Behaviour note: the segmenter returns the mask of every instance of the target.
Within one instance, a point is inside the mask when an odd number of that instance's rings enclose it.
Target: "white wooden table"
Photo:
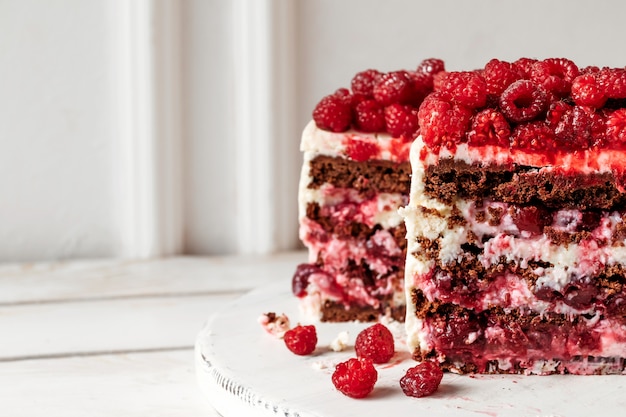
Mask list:
[[[283,279],[287,286],[296,264],[307,259],[304,251],[264,257],[231,257],[215,258],[179,257],[147,261],[78,261],[59,263],[6,265],[0,267],[0,414],[13,417],[24,416],[219,416],[200,394],[196,385],[193,348],[195,338],[207,318],[236,298],[256,287]]]

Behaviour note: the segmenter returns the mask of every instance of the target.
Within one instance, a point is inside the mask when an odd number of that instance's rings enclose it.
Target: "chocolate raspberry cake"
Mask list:
[[[309,251],[309,263],[298,266],[293,278],[293,293],[301,299],[306,313],[323,321],[373,321],[384,315],[405,321],[404,270],[406,255],[406,230],[398,209],[407,204],[410,185],[409,149],[419,132],[417,110],[425,96],[432,91],[434,75],[444,69],[442,60],[430,59],[422,62],[415,71],[396,71],[384,73],[374,70],[359,72],[352,80],[350,89],[340,89],[320,101],[313,112],[313,119],[303,132],[301,147],[304,154],[299,193],[300,238]]]
[[[549,374],[553,373],[594,374],[625,373],[626,340],[626,71],[621,68],[579,67],[568,59],[520,60],[510,63],[492,59],[483,69],[467,72],[441,72],[435,79],[434,92],[425,99],[418,112],[421,134],[411,148],[412,180],[410,202],[401,212],[407,227],[408,253],[405,273],[406,281],[408,343],[415,360],[437,359],[445,369],[456,372]]]

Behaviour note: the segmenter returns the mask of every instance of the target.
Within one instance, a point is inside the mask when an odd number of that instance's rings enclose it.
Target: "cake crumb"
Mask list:
[[[261,315],[257,320],[266,331],[270,334],[280,339],[284,337],[285,332],[287,332],[290,328],[290,322],[288,317],[284,314],[278,315],[273,312],[269,312]]]
[[[343,351],[346,347],[348,343],[349,338],[349,334],[347,331],[343,331],[338,334],[336,338],[331,342],[330,347],[333,351],[338,352]]]

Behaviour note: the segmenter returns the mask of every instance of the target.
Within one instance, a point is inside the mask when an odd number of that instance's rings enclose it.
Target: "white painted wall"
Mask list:
[[[178,252],[206,254],[281,250],[297,246],[296,194],[300,157],[298,150],[300,129],[305,125],[317,100],[349,82],[354,73],[366,68],[385,70],[415,67],[422,59],[435,56],[445,59],[450,70],[479,67],[492,57],[512,60],[522,56],[566,56],[583,65],[625,66],[626,3],[615,1],[476,0],[472,1],[334,0],[0,0],[0,219],[0,261],[119,256],[154,256]],[[119,81],[130,74],[149,74],[148,82],[129,82],[125,91]],[[120,17],[130,10],[140,14],[129,27],[120,27]],[[139,41],[128,48],[136,59],[122,58],[125,46],[122,35]],[[241,163],[252,160],[255,168],[241,176]],[[242,118],[242,108],[260,111]],[[246,133],[257,129],[258,143]],[[240,88],[255,79],[259,85]],[[253,153],[242,159],[249,146]]]

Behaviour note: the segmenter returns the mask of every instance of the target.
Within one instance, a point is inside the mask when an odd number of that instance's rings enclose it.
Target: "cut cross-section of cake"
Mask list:
[[[292,288],[307,315],[323,321],[372,321],[386,315],[402,322],[405,316],[404,271],[406,256],[406,230],[398,209],[407,204],[410,185],[409,151],[414,138],[419,134],[417,109],[424,98],[432,89],[434,75],[444,69],[442,60],[430,59],[422,62],[415,71],[397,71],[384,73],[374,70],[361,71],[352,79],[351,90],[342,89],[320,100],[313,113],[313,119],[304,130],[300,146],[304,154],[299,191],[300,238],[309,251],[309,262],[298,266],[293,277]]]
[[[441,73],[437,79],[434,92],[425,99],[419,111],[421,134],[411,148],[412,182],[409,205],[401,210],[406,224],[408,242],[406,272],[407,320],[408,343],[415,360],[434,359],[453,372],[550,374],[555,373],[588,374],[624,373],[626,353],[626,73],[625,69],[591,67],[580,69],[568,59],[521,60],[511,63],[494,60],[478,71]]]

